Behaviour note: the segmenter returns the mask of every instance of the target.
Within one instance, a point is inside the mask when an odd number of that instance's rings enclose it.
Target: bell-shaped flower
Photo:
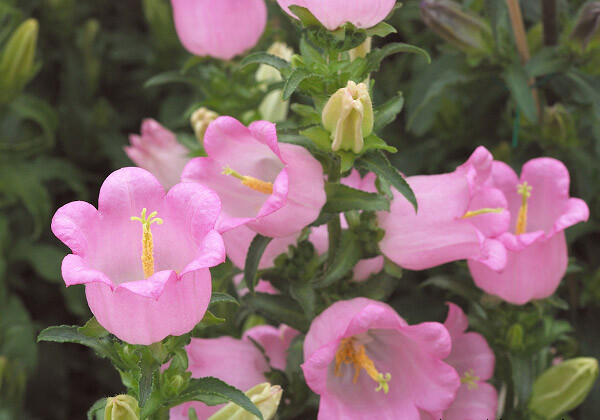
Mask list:
[[[241,340],[226,336],[216,338],[206,339],[193,338],[186,348],[189,361],[188,369],[194,378],[213,376],[245,392],[257,385],[267,381],[264,374],[270,370],[265,358],[257,346],[248,340]],[[208,406],[201,402],[188,402],[170,409],[170,420],[189,420],[188,413],[190,407],[194,408],[199,419],[206,419],[225,405]]]
[[[449,333],[441,323],[429,322],[411,326],[406,323],[392,308],[383,303],[364,298],[356,298],[351,300],[336,302],[314,319],[304,342],[304,363],[302,367],[307,384],[320,397],[318,420],[341,419],[366,420],[420,420],[419,410],[437,412],[446,410],[454,400],[460,384],[460,378],[454,369],[442,360],[450,354],[451,342]]]
[[[88,305],[100,324],[120,339],[132,344],[150,344],[161,340],[169,335],[181,335],[187,333],[202,319],[211,298],[211,276],[209,268],[219,264],[225,260],[224,243],[214,227],[220,212],[220,203],[217,194],[205,187],[193,184],[177,184],[166,194],[158,180],[145,170],[138,168],[123,168],[111,174],[105,181],[100,190],[97,210],[89,203],[78,201],[67,204],[58,210],[52,220],[52,232],[73,251],[63,259],[62,272],[66,285],[85,284]]]
[[[397,0],[371,0],[367,1],[363,0],[277,0],[280,6],[289,14],[293,17],[296,16],[290,11],[289,6],[295,5],[307,8],[319,21],[323,26],[332,31],[349,22],[360,28],[370,28],[376,25],[385,19],[392,10]]]
[[[141,135],[131,134],[130,139],[131,145],[124,148],[127,155],[136,165],[152,173],[159,181],[166,190],[179,183],[183,169],[190,159],[188,156],[189,151],[176,140],[175,134],[153,119],[147,119],[142,122]]]
[[[467,162],[457,168],[454,172],[437,175],[411,176],[406,179],[416,196],[418,204],[417,214],[409,202],[395,190],[390,212],[379,212],[378,217],[380,227],[385,230],[385,235],[380,244],[380,249],[385,256],[402,267],[413,270],[422,270],[453,261],[466,259],[478,261],[494,270],[502,270],[506,263],[506,251],[500,242],[492,238],[507,230],[510,216],[507,210],[507,203],[502,191],[486,184],[491,175],[493,156],[483,147],[478,147]]]
[[[287,237],[299,232],[317,218],[326,200],[322,165],[305,149],[293,144],[278,144],[275,125],[265,121],[254,122],[248,128],[232,117],[218,117],[207,129],[204,140],[204,144],[208,157],[195,158],[186,166],[182,175],[182,181],[204,184],[218,193],[223,205],[223,213],[217,229],[224,232],[244,224],[261,235],[273,237]]]
[[[171,0],[176,30],[181,42],[186,49],[197,56],[209,56],[225,60],[229,60],[256,45],[266,27],[267,11],[264,0]]]
[[[254,342],[261,346],[265,352],[265,354],[268,359],[269,365],[278,370],[285,370],[288,349],[293,339],[300,334],[299,331],[283,324],[278,328],[268,325],[261,325],[251,328],[244,333],[243,340]]]
[[[585,202],[580,199],[569,197],[570,178],[568,170],[562,162],[551,158],[537,158],[529,161],[523,166],[520,178],[509,166],[501,162],[494,162],[491,181],[492,185],[502,190],[508,201],[508,207],[511,217],[509,231],[501,234],[498,238],[507,249],[507,259],[506,268],[500,272],[491,271],[487,266],[476,261],[469,261],[469,268],[476,285],[488,293],[496,295],[509,302],[516,304],[523,304],[533,299],[540,299],[548,297],[554,293],[566,271],[568,259],[564,229],[589,218],[589,209]]]
[[[423,415],[421,420],[436,420],[442,418],[446,420],[468,420],[495,419],[498,403],[498,395],[496,389],[486,381],[493,376],[495,357],[493,352],[482,335],[474,332],[465,332],[468,326],[468,320],[461,308],[449,302],[449,312],[444,324],[450,334],[452,341],[452,350],[450,354],[444,361],[453,367],[461,377],[461,384],[456,398],[452,405],[442,413],[428,413]]]

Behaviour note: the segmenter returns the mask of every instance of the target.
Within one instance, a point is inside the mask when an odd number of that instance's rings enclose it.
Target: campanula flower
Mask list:
[[[276,369],[285,370],[288,349],[293,339],[300,334],[299,331],[283,324],[278,328],[268,325],[261,325],[251,328],[244,333],[243,340],[252,340],[260,345],[264,349],[265,353],[269,360],[269,365]]]
[[[483,147],[478,147],[467,162],[457,168],[454,172],[437,175],[411,176],[406,179],[416,196],[419,207],[417,214],[409,202],[395,190],[390,212],[380,212],[378,216],[380,227],[385,230],[385,235],[380,244],[380,249],[385,256],[402,267],[413,270],[422,270],[453,261],[466,259],[479,261],[494,270],[502,270],[506,263],[506,251],[501,243],[492,238],[507,230],[510,216],[506,209],[507,203],[502,191],[486,184],[491,175],[493,156]]]
[[[297,233],[317,218],[326,200],[322,165],[305,149],[293,144],[278,144],[275,125],[265,121],[257,121],[246,127],[232,117],[218,117],[207,129],[204,140],[204,144],[208,157],[195,158],[186,166],[182,175],[182,181],[202,184],[216,190],[223,204],[223,213],[218,225],[218,231],[224,232],[244,224],[257,233],[271,237],[286,237]]]
[[[150,344],[161,340],[169,335],[181,335],[187,333],[202,319],[211,298],[211,276],[209,268],[219,264],[225,260],[224,243],[214,227],[220,212],[220,202],[217,194],[204,186],[193,184],[177,184],[166,194],[158,180],[148,172],[139,168],[124,168],[112,173],[105,181],[100,190],[97,210],[91,204],[80,201],[68,203],[57,211],[52,220],[52,232],[71,249],[72,253],[65,257],[62,264],[62,274],[66,285],[85,284],[88,305],[100,324],[117,337],[131,344]]]
[[[171,0],[176,30],[181,42],[188,51],[198,56],[209,56],[225,60],[229,60],[256,45],[266,27],[267,11],[264,0]]]
[[[494,162],[491,184],[503,191],[507,199],[511,218],[509,230],[497,237],[507,249],[507,259],[506,268],[500,272],[496,272],[476,261],[469,261],[469,268],[476,285],[488,293],[496,295],[509,302],[516,304],[523,304],[533,299],[540,299],[548,297],[554,293],[567,269],[568,257],[564,229],[589,218],[589,209],[585,202],[577,198],[570,198],[569,193],[570,178],[568,170],[562,162],[551,158],[537,158],[529,161],[523,166],[520,178],[508,165],[501,162]]]
[[[304,363],[302,367],[308,386],[320,396],[318,420],[342,419],[369,420],[376,418],[380,420],[420,420],[419,410],[439,412],[447,409],[454,400],[460,384],[460,379],[456,371],[442,360],[449,355],[451,348],[450,334],[442,324],[430,322],[410,326],[390,307],[383,303],[364,298],[356,298],[351,300],[336,302],[314,319],[304,342]]]
[[[126,146],[125,151],[129,158],[138,166],[152,173],[160,182],[167,191],[180,181],[181,174],[185,166],[190,159],[188,156],[189,151],[176,140],[175,134],[153,119],[145,119],[142,124],[140,135],[132,134],[130,137],[131,146]]]
[[[367,1],[363,0],[278,0],[279,5],[289,14],[294,17],[293,13],[289,10],[289,6],[296,5],[307,8],[319,21],[323,26],[332,31],[349,22],[360,28],[370,28],[376,25],[385,19],[392,10],[397,0],[371,0]]]

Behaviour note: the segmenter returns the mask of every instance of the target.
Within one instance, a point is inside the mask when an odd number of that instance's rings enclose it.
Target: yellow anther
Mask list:
[[[478,384],[476,383],[481,379],[477,376],[475,376],[475,373],[473,369],[468,369],[470,370],[466,371],[461,379],[461,383],[466,383],[468,387],[469,390],[473,390],[478,388]]]
[[[518,194],[522,196],[522,202],[519,210],[516,227],[516,235],[522,234],[526,232],[528,211],[528,200],[531,195],[532,188],[526,181],[517,186],[517,190]]]
[[[476,210],[472,211],[468,211],[461,217],[464,219],[473,217],[484,214],[495,213],[500,213],[505,209],[501,208],[483,208]]]
[[[141,217],[131,217],[131,221],[138,221],[142,223],[143,230],[142,241],[143,246],[141,259],[145,278],[151,277],[154,273],[153,239],[153,238],[150,226],[154,223],[159,225],[163,223],[162,219],[156,217],[157,213],[156,211],[153,212],[146,218],[146,208],[144,208],[141,213]]]
[[[391,374],[387,373],[385,375],[377,371],[372,360],[366,355],[365,346],[355,344],[353,337],[342,340],[335,357],[335,363],[334,374],[342,377],[341,368],[342,363],[347,364],[352,364],[354,368],[353,384],[357,382],[361,369],[364,369],[373,380],[379,384],[375,391],[383,390],[386,395],[389,390],[389,382],[391,379]]]
[[[223,169],[222,174],[232,176],[242,181],[242,184],[248,187],[253,190],[266,194],[273,194],[273,184],[270,182],[263,181],[254,177],[246,176],[240,174],[226,165]]]

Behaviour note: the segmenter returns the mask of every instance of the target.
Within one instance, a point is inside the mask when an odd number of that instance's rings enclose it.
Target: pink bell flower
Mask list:
[[[283,324],[278,328],[268,325],[261,325],[251,328],[245,332],[242,338],[247,341],[253,341],[260,345],[264,350],[269,360],[269,365],[278,370],[285,370],[287,362],[286,361],[289,347],[293,339],[300,334],[299,331]]]
[[[317,218],[326,200],[322,165],[305,149],[293,144],[278,144],[275,125],[265,121],[254,122],[247,128],[232,117],[219,117],[207,129],[204,140],[204,146],[209,157],[196,158],[189,162],[182,175],[182,181],[201,183],[213,189],[218,193],[223,205],[223,216],[218,224],[218,231],[225,232],[244,224],[256,232],[268,237],[287,237],[297,233]]]
[[[171,0],[176,30],[181,42],[186,49],[197,56],[209,56],[225,60],[229,60],[255,46],[266,28],[267,12],[264,0]]]
[[[419,207],[416,215],[414,208],[402,195],[395,190],[390,212],[380,212],[378,218],[380,227],[385,230],[385,235],[380,244],[380,249],[385,256],[402,267],[412,270],[422,270],[453,261],[466,259],[478,261],[494,270],[502,270],[506,263],[506,250],[501,243],[492,238],[507,230],[510,216],[507,207],[506,199],[500,190],[486,184],[491,174],[493,156],[483,147],[478,147],[466,163],[458,167],[454,172],[437,175],[411,176],[406,179],[416,195]]]
[[[336,302],[314,319],[304,342],[304,363],[302,367],[307,384],[320,397],[318,420],[343,419],[370,420],[375,418],[379,420],[420,420],[419,410],[438,412],[446,410],[454,400],[460,384],[460,379],[456,371],[442,360],[451,352],[451,341],[449,333],[441,323],[429,322],[410,326],[390,307],[383,303],[364,298]]]
[[[442,413],[423,413],[421,420],[437,420],[441,418],[445,420],[468,420],[495,419],[498,405],[498,395],[496,389],[486,381],[493,376],[495,361],[495,357],[493,352],[482,335],[474,332],[465,332],[468,326],[468,320],[461,308],[449,302],[449,312],[444,323],[452,339],[452,350],[450,354],[444,361],[456,369],[461,378],[461,384],[455,400],[450,407]]]
[[[265,358],[259,349],[250,340],[241,340],[226,336],[208,339],[193,338],[186,348],[189,360],[188,370],[192,373],[192,378],[197,378],[213,376],[245,392],[257,385],[264,382],[268,382],[264,374],[270,370]],[[199,419],[206,419],[225,405],[208,406],[201,402],[188,402],[170,409],[170,420],[189,420],[188,413],[190,407],[194,408]]]
[[[488,293],[496,295],[511,303],[524,304],[533,299],[542,299],[550,296],[554,293],[566,271],[568,262],[567,248],[564,229],[589,218],[589,208],[581,199],[569,197],[570,180],[568,171],[562,162],[551,158],[537,158],[529,161],[523,166],[520,178],[509,166],[501,162],[494,162],[490,184],[502,190],[508,201],[508,207],[511,217],[509,231],[501,234],[498,238],[507,249],[507,266],[502,272],[494,272],[484,265],[474,261],[469,261],[469,268],[476,285]]]
[[[176,140],[175,134],[153,119],[146,119],[142,123],[140,136],[135,134],[130,135],[130,141],[131,145],[124,148],[127,155],[136,165],[152,173],[159,181],[166,190],[168,190],[179,182],[184,167],[190,159],[188,156],[189,151]]]
[[[85,284],[88,305],[100,324],[117,337],[129,343],[147,345],[161,340],[169,335],[181,335],[187,333],[202,319],[211,298],[211,276],[209,268],[224,262],[225,250],[221,235],[213,228],[221,209],[217,194],[202,185],[188,184],[177,184],[166,194],[158,180],[145,170],[138,168],[124,168],[112,173],[101,186],[98,202],[98,210],[88,203],[79,201],[69,203],[60,208],[53,217],[51,227],[54,234],[71,249],[72,253],[65,257],[62,264],[62,274],[66,285]]]
[[[307,8],[326,28],[332,31],[349,22],[360,28],[370,28],[376,25],[385,19],[392,10],[397,0],[291,0],[278,0],[279,5],[291,16],[296,17],[290,10],[288,6],[295,5]]]

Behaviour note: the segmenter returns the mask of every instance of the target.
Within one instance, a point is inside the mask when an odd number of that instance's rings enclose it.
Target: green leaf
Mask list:
[[[244,67],[251,64],[265,64],[275,68],[280,71],[283,69],[288,68],[290,63],[283,59],[274,55],[264,52],[257,52],[249,55],[244,58],[241,63],[239,67]]]
[[[154,360],[151,356],[144,356],[141,360],[139,365],[140,369],[139,390],[139,405],[142,409],[146,404],[154,390],[154,372],[160,367]]]
[[[347,274],[348,274],[360,259],[360,246],[356,237],[351,231],[345,231],[342,236],[341,244],[331,264],[323,275],[313,281],[313,286],[316,288],[323,288],[328,286],[343,278]]]
[[[290,5],[289,8],[292,13],[298,18],[304,27],[309,28],[324,28],[320,21],[310,12],[308,8],[303,7],[296,5]]]
[[[296,90],[301,82],[306,79],[313,76],[307,69],[303,68],[295,68],[289,76],[285,83],[282,95],[283,100],[288,100],[291,96]]]
[[[221,404],[227,402],[232,402],[254,415],[259,419],[264,420],[260,411],[242,391],[214,377],[205,377],[197,379],[191,379],[188,388],[181,394],[168,402],[170,407],[176,406],[189,401],[199,401],[211,406]]]
[[[529,78],[533,78],[558,72],[562,72],[572,65],[567,58],[559,51],[557,47],[553,48],[547,47],[542,49],[530,58],[524,66],[526,72]]]
[[[513,384],[519,400],[525,402],[529,399],[534,381],[534,365],[529,357],[522,357],[511,355],[511,364]]]
[[[223,302],[232,303],[239,305],[239,302],[232,296],[228,294],[224,293],[213,292],[211,296],[211,299],[209,305],[210,306],[214,304]]]
[[[106,398],[102,398],[102,399],[97,400],[89,410],[88,409],[87,415],[87,419],[90,420],[94,420],[96,416],[96,414],[102,412],[105,408],[107,404],[107,400]]]
[[[323,74],[327,74],[328,70],[327,63],[325,59],[317,49],[312,45],[308,41],[305,37],[302,37],[300,44],[300,52],[305,62],[311,67],[317,70],[321,70]]]
[[[531,88],[528,81],[529,79],[525,70],[519,63],[514,63],[503,72],[503,77],[512,96],[517,105],[527,119],[531,122],[535,122],[537,118],[537,111]]]
[[[382,177],[384,179],[399,192],[412,204],[416,211],[418,211],[418,207],[417,200],[411,188],[403,177],[391,164],[387,158],[379,151],[372,151],[362,155],[358,162],[360,166],[375,173],[378,177]]]
[[[332,148],[331,134],[326,130],[319,126],[315,126],[299,132],[301,135],[309,139],[321,150],[327,152],[332,152],[331,146]]]
[[[10,108],[16,115],[25,120],[31,121],[38,125],[42,132],[42,136],[41,141],[35,137],[29,146],[35,146],[38,142],[41,146],[50,147],[54,146],[55,132],[58,126],[58,117],[51,105],[36,96],[26,94],[20,96],[10,103]],[[24,145],[19,142],[19,146],[21,149]],[[5,144],[0,144],[1,147]]]
[[[112,347],[108,341],[104,341],[100,339],[87,336],[79,331],[79,327],[62,325],[63,326],[54,326],[44,329],[38,336],[37,341],[44,341],[62,343],[74,343],[83,345],[92,348],[100,357],[110,357],[112,354]]]
[[[206,312],[202,320],[195,328],[200,328],[200,329],[216,325],[219,325],[225,322],[225,319],[217,317],[209,311],[206,311]]]
[[[404,106],[404,98],[402,92],[398,92],[398,94],[376,109],[374,117],[375,118],[373,131],[378,132],[386,126],[394,121],[399,113],[401,112]]]
[[[282,295],[273,295],[261,293],[256,293],[255,295],[247,294],[242,299],[244,306],[255,312],[262,314],[274,322],[279,323],[283,323],[303,332],[307,332],[310,325],[310,322],[304,314],[302,307],[294,300]]]
[[[370,73],[378,70],[382,61],[389,56],[399,53],[412,53],[420,55],[426,59],[428,63],[431,63],[431,59],[428,53],[424,50],[413,45],[402,43],[390,43],[379,49],[375,49],[368,54],[366,58],[368,63],[366,71],[366,74],[357,75],[353,75],[352,78],[362,80]]]
[[[66,252],[63,249],[53,246],[40,243],[31,243],[25,240],[21,240],[13,248],[9,250],[10,259],[14,260],[23,261],[29,264],[38,275],[44,279],[53,282],[61,282],[61,264]]]
[[[372,133],[364,139],[364,146],[362,152],[361,150],[361,155],[371,150],[383,150],[387,151],[391,153],[396,153],[397,149],[393,146],[389,146],[384,140],[380,138],[376,135]]]
[[[108,336],[110,333],[103,327],[99,323],[95,317],[93,317],[82,327],[78,327],[78,332],[88,337],[93,338],[100,338]]]
[[[306,282],[296,282],[291,285],[290,289],[290,293],[293,298],[299,303],[307,317],[310,319],[314,318],[316,310],[316,295],[315,291],[310,283]]]
[[[257,234],[253,239],[250,245],[245,263],[244,276],[244,280],[251,294],[254,293],[254,288],[257,281],[257,273],[260,260],[268,244],[271,242],[272,238],[267,237]]]
[[[384,22],[381,22],[375,26],[368,29],[366,29],[366,32],[367,36],[371,37],[376,36],[381,37],[385,37],[390,34],[395,33],[398,31],[392,26]]]
[[[162,73],[154,76],[147,80],[144,84],[144,88],[147,88],[159,86],[166,84],[179,83],[186,84],[198,88],[202,88],[202,83],[199,78],[186,75],[183,74],[179,71],[175,70]]]
[[[352,188],[342,184],[336,184],[328,183],[325,187],[327,197],[327,201],[323,209],[324,212],[337,213],[355,210],[389,211],[390,204],[388,200],[383,196],[375,193],[371,193]]]

